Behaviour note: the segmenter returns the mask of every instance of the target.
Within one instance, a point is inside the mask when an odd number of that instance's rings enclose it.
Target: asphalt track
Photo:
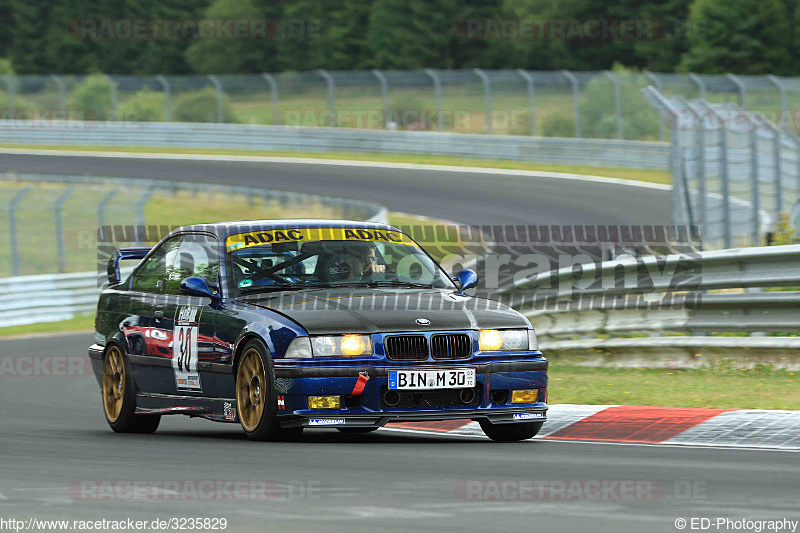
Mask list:
[[[0,341],[1,355],[51,358],[56,355],[83,362],[81,375],[21,376],[7,370],[0,377],[0,518],[106,519],[192,517],[227,518],[229,531],[401,530],[516,531],[675,531],[676,518],[720,517],[753,519],[800,519],[800,461],[794,452],[540,441],[500,445],[484,439],[385,431],[363,436],[344,436],[333,430],[308,431],[300,443],[251,443],[236,426],[167,416],[156,435],[113,435],[104,421],[98,387],[88,370],[87,348],[93,336],[82,334]],[[628,187],[532,178],[304,165],[14,156],[0,155],[0,171],[89,174],[223,182],[377,200],[394,209],[479,224],[654,224],[668,221],[668,193]],[[268,482],[273,499],[253,501],[230,499],[223,489],[210,499],[193,499],[191,493],[160,492],[155,499],[133,501],[125,483],[177,482],[186,490],[199,480]],[[633,499],[616,489],[597,497],[554,490],[515,495],[513,483],[535,480],[557,489],[563,484],[586,488],[589,481],[609,485],[631,479],[647,483],[655,489]],[[469,481],[511,480],[512,491],[499,495],[484,484],[475,492],[464,491]],[[74,490],[94,485],[113,491]]]

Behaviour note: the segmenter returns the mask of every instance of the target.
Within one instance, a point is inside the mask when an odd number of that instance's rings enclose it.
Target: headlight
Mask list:
[[[479,350],[482,352],[505,351],[525,351],[529,349],[529,330],[525,329],[516,329],[512,330],[479,330]]]
[[[325,357],[348,356],[352,357],[363,356],[371,356],[373,353],[373,347],[370,337],[365,335],[352,335],[336,336],[311,337],[311,342],[312,352],[314,357]]]
[[[311,358],[312,356],[311,343],[309,337],[297,337],[292,340],[285,353],[285,358],[293,359],[294,358]]]

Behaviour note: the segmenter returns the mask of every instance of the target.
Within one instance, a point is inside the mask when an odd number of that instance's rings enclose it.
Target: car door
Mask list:
[[[171,263],[167,265],[167,280],[163,306],[164,318],[163,333],[172,339],[170,359],[172,364],[163,371],[169,375],[164,377],[165,393],[194,396],[216,397],[216,385],[213,374],[208,371],[214,358],[215,318],[216,313],[211,298],[183,295],[180,290],[181,280],[191,276],[203,278],[213,290],[219,291],[219,261],[217,255],[218,242],[213,235],[202,233],[186,233],[181,235],[180,246]]]
[[[139,390],[143,392],[163,392],[163,368],[171,366],[172,336],[168,331],[163,307],[167,277],[167,266],[175,260],[180,243],[180,236],[174,236],[161,243],[137,268],[132,277],[129,290],[125,296],[129,301],[127,306],[128,314],[120,325],[128,344],[133,375]]]

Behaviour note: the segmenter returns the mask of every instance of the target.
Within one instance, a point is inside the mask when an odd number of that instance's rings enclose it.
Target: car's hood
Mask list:
[[[381,332],[428,331],[529,327],[529,322],[521,314],[505,305],[489,300],[456,295],[453,291],[440,290],[350,288],[338,289],[313,290],[285,293],[252,294],[238,297],[240,302],[273,310],[289,317],[298,323],[311,334],[360,333],[368,334]]]

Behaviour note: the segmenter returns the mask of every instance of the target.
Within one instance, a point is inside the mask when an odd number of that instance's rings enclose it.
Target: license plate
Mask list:
[[[439,389],[462,388],[470,388],[475,386],[475,369],[471,368],[464,369],[410,370],[390,370],[388,377],[388,388],[396,390],[411,389]]]

